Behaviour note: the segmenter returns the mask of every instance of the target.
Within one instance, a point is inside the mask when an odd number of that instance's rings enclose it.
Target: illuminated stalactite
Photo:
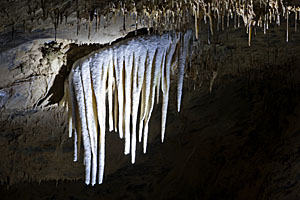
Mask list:
[[[136,148],[136,138],[139,137],[139,142],[143,142],[143,152],[146,153],[147,145],[149,123],[154,106],[155,100],[159,98],[159,92],[162,91],[162,111],[161,140],[164,140],[170,86],[170,75],[171,68],[178,65],[177,69],[178,81],[177,91],[178,111],[180,111],[185,64],[190,50],[189,46],[191,41],[192,31],[188,31],[184,34],[178,33],[139,37],[123,43],[113,45],[106,49],[95,52],[77,61],[74,65],[71,73],[69,77],[68,91],[69,125],[69,136],[72,136],[72,129],[74,129],[74,161],[78,161],[81,137],[83,142],[84,151],[85,181],[86,184],[96,184],[96,177],[98,177],[98,183],[101,184],[103,180],[105,155],[105,146],[106,120],[108,115],[109,131],[118,131],[120,138],[125,138],[125,145],[124,154],[131,154],[131,162],[135,164]],[[108,114],[106,113],[107,109],[106,101],[108,103]],[[137,137],[137,126],[139,123],[138,130],[139,135]],[[138,120],[138,111],[140,117]]]

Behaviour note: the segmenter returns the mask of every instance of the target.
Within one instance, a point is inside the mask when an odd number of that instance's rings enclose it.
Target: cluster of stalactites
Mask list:
[[[287,3],[285,0],[180,0],[176,1],[156,0],[146,0],[137,4],[133,1],[120,1],[116,4],[112,3],[108,10],[114,17],[118,14],[131,15],[136,19],[136,28],[138,28],[138,24],[142,24],[143,26],[152,27],[158,32],[168,30],[180,30],[186,28],[185,26],[190,21],[192,16],[194,18],[196,39],[198,38],[199,22],[203,19],[206,24],[209,20],[208,27],[209,25],[209,35],[213,34],[213,21],[215,22],[218,30],[224,30],[225,26],[229,27],[232,19],[235,28],[240,27],[243,22],[249,37],[249,46],[251,43],[252,28],[256,26],[264,27],[264,34],[269,27],[269,23],[275,22],[280,26],[280,16],[283,16],[287,21],[287,42],[288,40],[288,22],[290,13],[294,11],[295,17],[295,21],[299,19],[300,12],[300,8]],[[297,29],[297,21],[295,24],[295,29]]]
[[[179,70],[174,74],[178,75],[177,93],[178,107],[179,112],[182,93],[184,70],[187,58],[190,53],[191,30],[183,34],[169,34],[140,37],[121,44],[116,44],[104,50],[99,51],[77,61],[74,65],[68,81],[69,133],[70,138],[74,132],[74,161],[78,160],[81,141],[83,141],[84,153],[85,177],[85,183],[94,185],[98,176],[98,183],[101,184],[103,180],[105,152],[105,137],[107,120],[108,118],[108,131],[118,132],[120,137],[125,139],[125,145],[124,154],[131,154],[131,162],[135,163],[136,147],[136,140],[143,143],[143,152],[146,154],[149,123],[155,100],[162,92],[162,109],[161,132],[161,140],[164,140],[169,94],[171,73],[173,69]]]
[[[280,25],[281,18],[284,17],[287,21],[287,42],[288,40],[288,25],[289,15],[294,12],[296,21],[299,20],[300,10],[299,4],[292,4],[285,0],[171,0],[121,0],[110,1],[106,6],[104,2],[94,0],[88,1],[79,0],[74,3],[71,1],[66,1],[61,5],[54,6],[52,2],[41,1],[41,6],[43,13],[43,19],[50,15],[54,24],[56,35],[56,30],[60,23],[62,23],[64,17],[67,24],[67,18],[76,10],[77,24],[77,34],[79,34],[82,25],[88,28],[88,38],[90,38],[92,31],[99,32],[101,24],[106,24],[110,21],[115,22],[118,16],[123,16],[123,28],[125,31],[127,19],[129,18],[134,20],[136,30],[142,27],[152,28],[157,32],[162,33],[169,30],[185,30],[192,20],[192,17],[195,24],[195,34],[197,39],[201,20],[208,24],[208,30],[209,37],[213,34],[215,26],[217,30],[223,30],[232,23],[236,27],[240,27],[243,22],[249,37],[249,46],[251,42],[252,29],[255,27],[262,27],[265,33],[268,28],[270,23],[274,22]],[[295,29],[297,29],[297,23],[295,23]],[[47,6],[52,8],[47,10]]]

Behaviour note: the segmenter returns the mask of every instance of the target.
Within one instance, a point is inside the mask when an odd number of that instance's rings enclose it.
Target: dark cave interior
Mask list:
[[[160,36],[171,30],[160,30],[158,21],[153,22],[152,26],[139,24],[131,16],[106,14],[101,17],[98,11],[119,1],[86,0],[84,9],[76,1],[69,1],[69,11],[61,1],[52,1],[58,4],[47,11],[45,7],[39,8],[40,2],[28,0],[26,9],[37,10],[21,14],[16,14],[24,6],[24,2],[7,0],[0,3],[0,52],[0,199],[68,199],[72,200],[103,199],[198,199],[217,200],[250,199],[295,200],[300,199],[300,133],[300,55],[300,36],[298,30],[300,11],[298,17],[293,12],[300,4],[296,1],[276,1],[285,3],[291,12],[287,20],[282,17],[280,26],[273,22],[268,25],[267,34],[250,20],[250,29],[246,32],[247,26],[233,27],[236,19],[222,16],[229,26],[219,31],[217,15],[213,16],[212,25],[208,22],[212,15],[195,18],[190,14],[191,22],[181,21],[174,29],[178,32],[193,28],[193,34],[199,31],[197,37],[193,35],[191,51],[185,69],[181,110],[177,113],[177,76],[171,77],[170,92],[165,141],[161,143],[162,96],[155,105],[150,122],[147,154],[143,154],[143,144],[137,142],[135,163],[131,164],[131,156],[123,154],[124,142],[115,131],[109,132],[107,119],[106,135],[104,183],[93,186],[84,184],[85,171],[83,152],[77,163],[73,162],[74,150],[74,139],[68,136],[68,107],[65,101],[66,84],[77,61],[92,54],[109,48],[113,45],[117,46],[140,37]],[[56,23],[54,36],[52,13],[56,14],[58,8],[64,8],[60,14],[67,16],[65,23]],[[232,2],[228,0],[192,0],[187,2],[203,2],[206,6],[218,2]],[[257,12],[253,8],[253,13],[249,12],[248,18],[259,21]],[[135,6],[148,5],[148,0],[137,0]],[[275,0],[263,1],[271,9]],[[15,19],[12,31],[9,23],[4,20]],[[249,46],[249,30],[252,31],[251,46]],[[41,5],[49,5],[49,1],[43,0]],[[199,20],[198,27],[194,28],[195,20]],[[250,1],[242,1],[252,8]],[[80,9],[87,10],[87,18]],[[174,65],[175,76],[179,66]],[[162,5],[159,0],[152,4]],[[241,22],[246,17],[241,15]],[[84,145],[79,148],[84,152]],[[19,21],[12,17],[15,14]]]

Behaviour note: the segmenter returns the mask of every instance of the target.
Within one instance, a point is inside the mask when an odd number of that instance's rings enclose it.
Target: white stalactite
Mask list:
[[[145,80],[144,80],[145,82],[143,90],[143,98],[142,107],[140,115],[139,132],[139,142],[141,142],[143,134],[144,126],[144,122],[150,102],[149,101],[151,81],[152,70],[154,55],[155,57],[156,48],[152,48],[152,46],[147,46],[148,50],[148,53],[146,63]],[[145,134],[145,131],[144,132]]]
[[[97,162],[97,126],[95,121],[93,120],[95,119],[94,115],[93,106],[93,96],[91,79],[89,65],[90,64],[89,60],[83,62],[81,69],[81,75],[82,79],[84,96],[86,116],[88,134],[90,138],[91,149],[92,157],[92,179],[91,183],[93,186],[96,182]]]
[[[171,68],[178,64],[177,70],[177,75],[179,76],[177,89],[178,107],[179,112],[182,95],[184,68],[189,48],[191,36],[191,31],[187,31],[183,36],[179,37],[175,34],[164,34],[161,36],[146,36],[137,38],[110,46],[110,48],[99,50],[77,61],[74,65],[67,86],[70,90],[66,94],[68,102],[69,113],[68,117],[69,123],[69,135],[74,137],[74,161],[78,161],[81,137],[82,136],[84,151],[85,177],[85,183],[95,185],[97,176],[99,185],[103,182],[105,154],[106,116],[108,116],[108,131],[119,131],[119,137],[125,139],[125,145],[124,154],[131,154],[131,162],[135,164],[136,154],[137,129],[139,133],[138,136],[139,142],[143,141],[143,152],[146,153],[147,148],[149,124],[156,98],[158,103],[160,88],[162,92],[162,107],[161,138],[162,142],[164,141],[170,85],[171,73]],[[108,115],[106,107],[106,100],[108,103]],[[137,119],[139,113],[141,119]],[[178,56],[175,52],[179,52]]]
[[[132,110],[132,129],[131,150],[131,161],[133,165],[135,163],[136,147],[136,129],[138,110],[140,97],[141,95],[141,90],[143,85],[144,79],[145,67],[145,63],[147,54],[145,51],[141,51],[145,48],[143,45],[139,45],[138,47],[137,45],[137,53],[134,54],[134,58],[133,77],[133,83]]]
[[[77,145],[78,138],[77,140],[78,135],[77,135],[80,130],[77,130],[82,128],[77,126],[79,126],[78,120],[79,122],[78,116],[76,116],[76,110],[78,110],[78,108],[75,102],[76,102],[76,98],[74,89],[73,85],[73,81],[71,77],[69,80],[68,88],[69,87],[68,94],[69,92],[69,97],[68,101],[70,102],[69,104],[72,114],[72,127],[74,130],[74,162],[78,161],[78,143]],[[69,126],[69,132],[70,130],[71,132],[70,128]],[[69,111],[70,113],[70,110]]]
[[[117,90],[118,98],[117,96],[118,101],[118,105],[119,111],[118,109],[119,116],[118,121],[119,123],[118,128],[119,136],[122,140],[123,136],[123,108],[124,102],[123,75],[124,71],[123,70],[123,52],[120,50],[122,49],[118,49],[114,51],[114,60],[116,79],[117,86]]]
[[[80,121],[81,125],[83,141],[84,151],[84,155],[85,175],[85,184],[90,184],[91,161],[91,144],[89,135],[87,127],[87,122],[85,106],[84,94],[82,80],[80,69],[81,68],[74,70],[72,74],[71,75],[73,79],[73,82],[75,90],[75,94],[78,105]]]
[[[131,94],[132,80],[133,57],[133,51],[127,48],[131,48],[131,45],[129,44],[125,50],[124,57],[125,55],[125,111],[124,115],[125,115],[124,119],[125,131],[125,147],[124,154],[126,155],[130,153],[130,122],[131,106],[131,102],[132,98]]]
[[[167,114],[168,102],[169,98],[170,80],[170,75],[171,65],[172,59],[174,55],[178,41],[179,41],[176,35],[175,34],[172,42],[171,37],[170,35],[170,43],[171,43],[168,50],[167,49],[166,60],[166,64],[164,68],[163,70],[162,68],[162,90],[163,94],[162,105],[162,113],[161,132],[161,139],[162,143],[164,141],[165,129]]]
[[[159,81],[157,81],[159,74],[159,72],[161,69],[162,58],[165,52],[165,47],[164,47],[156,49],[156,53],[154,63],[154,70],[151,77],[152,79],[150,89],[150,95],[148,100],[146,101],[149,102],[147,109],[146,115],[144,123],[144,133],[143,148],[143,152],[146,153],[147,147],[148,135],[148,131],[149,123],[152,113],[154,105],[155,98],[155,94],[157,83]]]
[[[187,53],[189,48],[191,36],[191,31],[189,31],[183,36],[182,37],[184,38],[183,41],[181,41],[183,47],[180,52],[179,61],[179,70],[178,75],[179,75],[178,79],[177,94],[177,108],[179,113],[180,111],[181,102],[182,94],[183,83],[184,75],[184,70],[186,62]]]
[[[109,59],[108,79],[108,94],[109,112],[109,130],[110,132],[114,130],[113,107],[113,87],[114,79],[113,74],[114,76],[113,69],[113,62],[112,58],[113,58],[112,52],[110,52]]]

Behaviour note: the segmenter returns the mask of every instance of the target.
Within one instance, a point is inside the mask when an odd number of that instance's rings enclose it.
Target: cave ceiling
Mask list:
[[[285,19],[290,14],[299,12],[299,1],[293,0],[280,1],[270,0],[237,1],[229,0],[192,0],[170,1],[159,0],[121,1],[106,1],[98,0],[88,1],[72,0],[66,1],[28,0],[24,1],[12,0],[1,1],[0,13],[0,30],[2,36],[6,34],[5,38],[0,42],[7,45],[8,40],[16,40],[20,37],[29,40],[35,38],[58,38],[69,39],[73,42],[82,43],[107,43],[124,36],[131,31],[142,28],[154,28],[155,31],[160,32],[168,30],[182,30],[193,27],[198,35],[199,22],[204,19],[205,22],[209,21],[208,25],[212,35],[215,28],[212,26],[217,25],[217,29],[224,29],[225,24],[224,20],[230,17],[235,26],[245,26],[251,36],[251,26],[268,26],[268,21],[280,23],[280,18]]]

